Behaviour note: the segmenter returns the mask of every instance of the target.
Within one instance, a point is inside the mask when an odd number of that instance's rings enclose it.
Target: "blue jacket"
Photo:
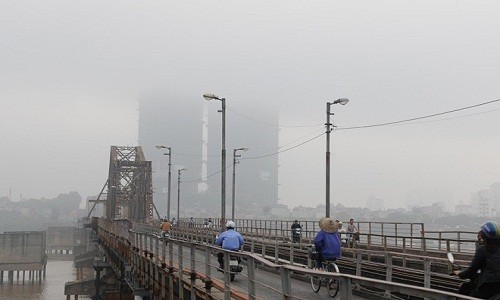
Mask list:
[[[341,256],[341,243],[337,232],[331,233],[327,233],[321,229],[317,235],[314,240],[314,244],[317,251],[322,254],[324,259],[335,259]]]
[[[239,250],[243,244],[244,240],[240,233],[233,229],[229,229],[219,235],[216,240],[216,245],[222,246],[223,249],[232,250]]]

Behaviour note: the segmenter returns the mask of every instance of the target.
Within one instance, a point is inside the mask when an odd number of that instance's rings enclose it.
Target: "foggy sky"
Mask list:
[[[201,94],[209,92],[226,97],[228,110],[235,102],[272,103],[280,107],[280,125],[301,127],[281,127],[280,144],[285,149],[324,132],[326,101],[348,96],[351,101],[345,106],[334,106],[332,119],[339,129],[401,120],[428,115],[499,99],[500,67],[500,3],[496,1],[149,1],[39,1],[5,0],[0,2],[0,111],[2,146],[0,173],[0,196],[8,196],[11,189],[12,199],[50,197],[76,190],[84,197],[99,193],[107,177],[110,145],[137,145],[138,97],[159,89],[203,102]],[[417,191],[442,195],[448,204],[468,201],[472,193],[500,180],[500,115],[498,103],[452,114],[399,125],[334,131],[331,136],[332,205],[340,202],[348,206],[365,206],[369,196],[383,199],[387,207],[406,207],[406,196]],[[280,155],[279,202],[292,206],[304,205],[315,206],[325,201],[325,135]],[[266,149],[252,149],[244,155],[257,156]]]

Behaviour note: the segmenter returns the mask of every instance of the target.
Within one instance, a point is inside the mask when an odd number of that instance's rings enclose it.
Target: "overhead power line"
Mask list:
[[[419,120],[426,119],[465,110],[490,104],[500,101],[500,99],[493,100],[469,106],[424,116],[401,120],[397,121],[375,124],[359,126],[347,127],[336,127],[335,130],[343,130],[362,129],[367,128],[378,127],[401,124]],[[312,141],[324,135],[326,133],[324,132],[296,145],[292,146],[288,148],[271,153],[252,157],[243,157],[239,160],[247,160],[258,159],[267,157],[279,154],[296,148]],[[460,118],[474,115],[487,113],[499,110],[500,109],[496,109],[488,111],[476,113],[443,120],[428,121],[433,122],[443,121],[451,119]],[[213,176],[220,173],[222,171],[218,171],[218,172],[208,175],[205,179],[209,177]],[[314,127],[312,126],[279,126],[282,127]],[[175,153],[179,155],[198,156],[202,155],[191,155],[189,154]],[[313,132],[306,135],[301,138],[294,140],[296,141],[301,139],[314,133]],[[199,181],[204,179],[197,179],[199,180],[187,181],[185,182],[190,182]],[[212,155],[212,157],[220,157],[220,155]],[[251,120],[251,118],[241,115]],[[287,144],[293,143],[293,141]],[[279,149],[283,147],[277,148]],[[231,167],[232,165],[228,166]]]
[[[465,107],[448,111],[443,112],[414,118],[401,120],[397,121],[383,123],[368,125],[360,126],[348,127],[338,128],[335,130],[343,130],[358,129],[376,127],[391,125],[420,120],[434,117],[438,116],[452,113],[477,107],[486,105],[500,101],[500,99],[496,99],[478,104]]]
[[[322,123],[318,124],[310,125],[286,125],[274,124],[258,120],[245,115],[237,112],[235,110],[228,108],[227,109],[236,115],[240,116],[252,121],[265,125],[274,127],[289,128],[300,128],[311,127],[315,127],[323,125]]]

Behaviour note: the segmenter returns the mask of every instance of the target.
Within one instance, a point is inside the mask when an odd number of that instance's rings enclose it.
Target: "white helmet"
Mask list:
[[[232,221],[227,221],[226,226],[226,228],[233,228],[233,230],[236,226],[234,222]]]

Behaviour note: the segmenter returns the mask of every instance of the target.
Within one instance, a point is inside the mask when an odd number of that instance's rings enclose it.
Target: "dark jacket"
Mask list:
[[[337,258],[341,256],[341,243],[337,232],[331,233],[327,233],[321,229],[317,235],[314,240],[314,244],[317,251],[322,254],[324,259],[333,259]]]
[[[474,256],[469,267],[457,275],[463,279],[467,278],[471,279],[477,276],[477,281],[476,283],[479,288],[483,283],[500,282],[500,247],[493,248],[495,249],[489,252],[485,245],[482,245],[477,248]],[[478,270],[482,270],[480,274],[476,274]]]

